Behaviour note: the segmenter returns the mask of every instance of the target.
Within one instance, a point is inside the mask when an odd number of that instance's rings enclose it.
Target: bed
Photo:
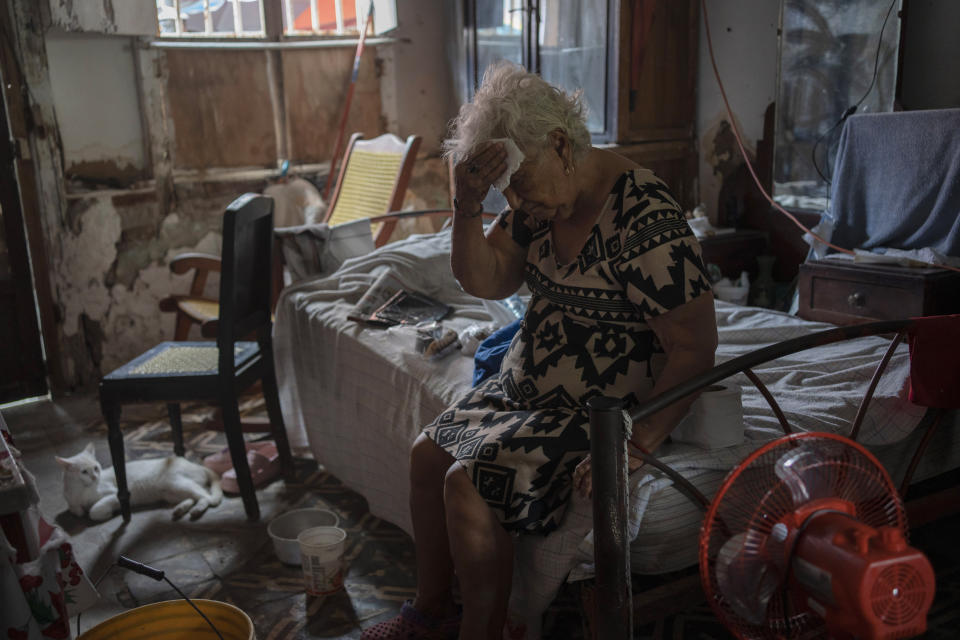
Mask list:
[[[411,286],[454,307],[445,324],[460,331],[470,325],[501,326],[514,318],[500,303],[479,300],[461,291],[449,271],[450,234],[443,231],[408,238],[346,262],[333,275],[300,282],[285,289],[278,301],[274,334],[275,358],[284,417],[293,445],[307,447],[327,470],[366,498],[371,513],[411,532],[408,508],[408,449],[420,429],[471,386],[473,360],[457,353],[436,361],[417,353],[415,331],[412,327],[370,328],[346,318],[362,294],[378,276],[388,269]],[[799,430],[846,433],[878,362],[889,347],[889,339],[870,337],[808,350],[757,367],[753,371],[774,394],[790,424]],[[629,532],[632,571],[643,574],[669,573],[696,564],[697,540],[702,512],[660,472],[641,469],[629,481]],[[540,617],[564,581],[593,576],[592,515],[590,503],[575,496],[563,526],[547,537],[520,537],[510,613],[528,625],[528,637],[537,637]],[[858,439],[877,454],[896,479],[903,474],[926,410],[907,401],[908,351],[903,344],[892,355],[887,371],[879,382]],[[687,444],[667,443],[656,454],[710,498],[729,470],[755,448],[783,433],[779,421],[756,387],[742,373],[728,380],[742,388],[745,438],[741,445],[709,450]],[[720,341],[718,364],[767,345],[831,328],[828,324],[811,322],[778,312],[717,301],[716,312]],[[919,481],[960,465],[960,439],[952,438],[953,429],[941,428],[913,477]]]

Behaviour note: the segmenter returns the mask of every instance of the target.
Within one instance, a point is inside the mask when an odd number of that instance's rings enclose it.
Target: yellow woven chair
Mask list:
[[[410,136],[404,141],[389,133],[365,141],[361,133],[354,133],[349,140],[337,181],[325,220],[330,226],[365,218],[371,218],[400,210],[412,173],[413,166],[421,140],[420,136]],[[397,223],[397,219],[389,219],[379,223],[374,232],[374,244],[378,247],[387,243]]]
[[[406,216],[383,216],[401,208],[412,173],[413,166],[421,140],[420,136],[410,135],[405,141],[391,134],[385,134],[366,141],[361,133],[354,133],[349,140],[330,204],[323,222],[332,226],[363,218],[374,218],[374,245],[378,247],[388,242],[399,219]],[[204,297],[204,290],[209,272],[220,272],[220,257],[206,254],[190,253],[179,255],[170,262],[169,269],[177,275],[195,272],[187,295],[175,294],[162,299],[159,304],[161,311],[176,313],[174,341],[187,341],[192,326],[199,323],[202,337],[216,338],[219,305],[217,300]],[[275,298],[282,283],[280,263],[274,265]]]

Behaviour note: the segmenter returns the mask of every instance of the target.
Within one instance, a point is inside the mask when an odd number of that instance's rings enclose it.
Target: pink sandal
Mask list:
[[[229,447],[225,447],[221,451],[208,455],[203,458],[203,465],[222,476],[226,472],[231,469],[233,465]],[[273,441],[256,441],[245,443],[246,451],[261,450],[264,448],[275,447]]]
[[[458,637],[461,617],[459,615],[445,620],[434,620],[417,611],[412,605],[412,601],[406,601],[402,606],[399,614],[392,619],[373,626],[365,630],[361,636],[361,640],[454,640]]]
[[[275,444],[270,441],[249,444],[263,445],[255,448],[248,447],[247,459],[254,488],[258,488],[268,483],[280,475],[280,469],[279,454]],[[224,492],[239,493],[239,488],[236,470],[232,467],[221,476],[221,486]]]

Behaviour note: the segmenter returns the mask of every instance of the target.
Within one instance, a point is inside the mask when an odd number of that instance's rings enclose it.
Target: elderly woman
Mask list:
[[[518,67],[503,62],[489,68],[472,103],[463,106],[445,146],[457,158],[451,264],[453,272],[465,291],[485,299],[504,299],[526,282],[532,297],[498,375],[480,384],[423,430],[411,452],[411,504],[418,572],[417,595],[396,618],[366,630],[366,638],[501,638],[512,577],[512,534],[546,535],[560,524],[573,489],[589,493],[589,425],[584,403],[596,394],[618,397],[633,405],[713,366],[717,337],[712,295],[697,243],[669,189],[652,172],[611,151],[592,147],[578,95],[568,95]],[[632,425],[631,446],[655,451],[684,414],[693,398],[664,410],[645,423]],[[525,158],[502,191],[510,206],[485,233],[480,214],[488,188],[508,171],[508,149],[514,142]],[[450,592],[454,573],[458,580],[463,608],[461,620]]]

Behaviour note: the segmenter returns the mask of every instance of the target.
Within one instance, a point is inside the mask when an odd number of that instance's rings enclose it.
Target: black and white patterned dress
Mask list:
[[[585,245],[573,263],[559,265],[553,246],[550,222],[537,221],[520,210],[504,214],[498,221],[521,246],[528,246],[525,278],[532,295],[521,326],[504,359],[500,373],[479,385],[425,428],[426,434],[463,464],[481,494],[508,531],[548,533],[559,525],[572,489],[572,472],[589,451],[589,425],[584,403],[596,394],[619,397],[634,405],[648,394],[666,357],[646,319],[690,301],[710,289],[698,244],[668,188],[647,169],[637,169],[624,173],[611,191]]]

